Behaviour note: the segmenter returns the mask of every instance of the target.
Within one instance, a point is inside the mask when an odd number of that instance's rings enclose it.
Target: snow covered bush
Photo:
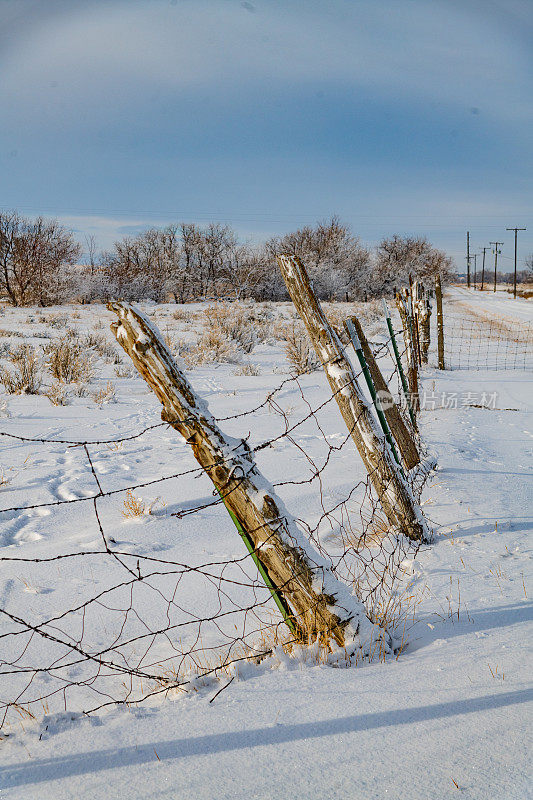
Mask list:
[[[210,331],[216,332],[218,336],[233,340],[237,347],[246,353],[250,353],[257,341],[254,325],[246,307],[239,303],[221,303],[211,305],[205,310],[206,328],[204,335],[209,335]]]
[[[110,403],[116,403],[116,390],[115,386],[111,381],[107,381],[106,386],[101,388],[93,393],[92,397],[95,403],[101,407],[105,404]]]
[[[23,344],[11,352],[8,358],[15,370],[7,369],[1,369],[0,374],[0,379],[7,393],[12,394],[38,394],[42,381],[39,356],[35,348],[29,344]]]
[[[67,388],[65,384],[59,381],[57,381],[50,386],[50,387],[44,394],[54,406],[59,406],[68,405],[70,401]]]
[[[73,338],[64,337],[52,343],[46,348],[48,368],[53,377],[64,383],[69,383],[90,380],[93,370],[93,358],[87,352],[81,341]]]
[[[285,355],[291,367],[292,372],[297,375],[315,371],[319,366],[319,362],[313,347],[304,329],[294,323],[287,326],[283,329],[282,335],[284,342]]]

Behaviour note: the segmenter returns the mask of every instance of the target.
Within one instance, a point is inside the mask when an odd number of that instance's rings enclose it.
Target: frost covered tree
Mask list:
[[[436,275],[440,273],[442,282],[450,280],[454,273],[453,260],[443,252],[432,246],[425,237],[401,236],[397,234],[389,238],[385,238],[377,245],[370,282],[372,294],[378,296],[391,294],[393,290],[407,284],[410,276],[428,284],[432,283]]]
[[[113,251],[103,255],[103,270],[107,277],[108,294],[128,300],[151,299],[155,301],[163,301],[172,290],[173,280],[178,277],[182,252],[178,226],[169,226],[163,230],[151,228],[133,237],[127,237],[115,243]]]
[[[46,220],[41,217],[31,220],[21,217],[15,212],[1,213],[0,214],[0,288],[13,305],[37,304],[43,306],[62,302],[68,289],[69,269],[80,255],[81,247],[74,239],[72,233],[54,220]]]
[[[358,237],[352,234],[348,226],[340,222],[339,217],[333,216],[330,220],[319,222],[315,227],[307,226],[280,237],[274,237],[266,242],[266,254],[275,261],[275,257],[280,254],[296,255],[302,260],[313,283],[315,293],[322,299],[344,299],[347,295],[353,298],[361,298],[366,290],[371,266],[371,256],[369,250],[362,245]]]
[[[119,298],[131,301],[150,299],[159,302],[171,299],[178,303],[226,298],[280,301],[288,298],[276,261],[277,254],[293,254],[299,256],[305,264],[317,295],[326,300],[364,299],[389,293],[407,282],[409,274],[430,283],[437,272],[445,281],[452,273],[452,260],[422,237],[396,236],[382,240],[374,252],[362,245],[359,238],[337,217],[279,236],[272,237],[262,244],[243,243],[229,225],[214,222],[202,227],[194,223],[183,223],[149,229],[117,241],[109,253],[97,254],[94,236],[86,237],[86,264],[76,264],[81,249],[70,232],[53,220],[28,220],[14,212],[0,213],[0,291],[14,306],[35,303],[46,305],[76,300],[86,302]]]

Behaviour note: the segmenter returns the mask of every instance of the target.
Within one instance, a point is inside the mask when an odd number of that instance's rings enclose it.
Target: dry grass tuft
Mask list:
[[[233,340],[227,338],[218,328],[212,329],[207,328],[203,333],[197,343],[193,345],[187,342],[179,341],[175,343],[178,355],[182,358],[188,369],[207,363],[236,363],[239,359],[239,353],[238,348]]]
[[[146,503],[141,499],[133,494],[132,490],[128,490],[126,494],[122,515],[124,518],[129,519],[141,517],[145,515],[146,511]]]
[[[240,366],[234,371],[233,375],[246,376],[259,376],[261,373],[260,367],[252,363],[245,363]]]
[[[11,352],[8,358],[15,370],[0,369],[0,379],[7,393],[12,394],[38,394],[42,381],[40,370],[40,360],[35,348],[28,344],[24,344]]]
[[[222,302],[209,306],[205,311],[205,324],[206,328],[203,337],[211,332],[215,333],[217,338],[233,341],[237,347],[246,353],[250,353],[258,340],[250,314],[245,306],[239,303],[226,303]]]
[[[141,498],[134,495],[132,490],[130,488],[126,494],[123,506],[122,515],[125,519],[134,519],[152,514],[154,506],[161,501],[159,497],[148,504]]]
[[[314,349],[305,331],[299,326],[294,323],[285,327],[282,333],[286,358],[290,365],[292,372],[296,375],[307,373],[317,370],[319,366],[319,362]]]
[[[138,373],[134,367],[128,365],[124,366],[120,365],[121,366],[116,366],[114,370],[115,374],[118,378],[131,378],[135,377]]]
[[[63,337],[46,347],[48,369],[53,377],[63,383],[68,383],[91,380],[93,372],[93,358],[87,353],[83,343],[76,338]]]
[[[68,316],[64,314],[56,313],[52,313],[47,318],[43,316],[43,320],[45,320],[49,326],[59,329],[65,327],[68,321]]]
[[[191,318],[191,312],[184,308],[178,308],[172,311],[172,318],[177,321],[186,322],[190,322]]]
[[[101,388],[93,393],[92,397],[95,403],[101,407],[105,404],[110,403],[116,403],[116,390],[115,386],[111,381],[107,381],[106,386]]]
[[[54,406],[64,406],[69,404],[70,400],[67,388],[65,384],[59,381],[53,383],[50,387],[44,394]]]

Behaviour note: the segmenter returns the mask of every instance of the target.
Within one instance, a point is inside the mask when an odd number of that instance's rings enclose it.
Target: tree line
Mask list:
[[[211,223],[203,227],[193,223],[184,223],[149,229],[116,242],[109,252],[97,253],[94,237],[87,238],[85,263],[80,263],[82,248],[70,232],[55,220],[27,219],[14,212],[0,212],[0,293],[13,305],[50,305],[73,301],[86,302],[119,298],[131,301],[149,299],[159,302],[171,299],[178,303],[196,300],[232,299],[287,300],[286,289],[276,264],[276,255],[281,253],[296,254],[305,263],[317,295],[326,300],[362,300],[390,294],[408,282],[409,275],[430,283],[438,272],[445,282],[454,276],[453,260],[422,237],[394,235],[382,239],[374,249],[364,246],[356,235],[336,217],[257,244],[242,242],[230,225]]]

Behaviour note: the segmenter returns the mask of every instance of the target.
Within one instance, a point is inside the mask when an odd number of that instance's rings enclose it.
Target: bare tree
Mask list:
[[[13,271],[14,265],[14,256],[17,240],[19,235],[22,222],[17,213],[13,212],[0,212],[0,285],[2,292],[7,295],[11,303],[15,306],[19,304],[14,284],[15,283]]]
[[[272,238],[266,244],[267,253],[273,258],[282,253],[296,255],[308,265],[309,274],[312,280],[315,293],[322,299],[345,299],[347,295],[353,298],[362,297],[367,289],[367,281],[370,270],[370,253],[351,232],[348,226],[340,222],[338,217],[334,216],[329,220],[320,222],[314,227],[307,226],[285,236]]]
[[[2,286],[13,305],[23,305],[36,303],[42,306],[62,301],[69,278],[68,269],[79,256],[81,248],[74,240],[72,234],[53,220],[46,220],[40,217],[33,221],[22,218],[14,212],[0,215],[0,246],[2,273]]]
[[[435,276],[439,273],[443,282],[450,279],[453,274],[453,260],[442,251],[435,248],[423,237],[401,236],[397,234],[389,238],[384,238],[377,246],[370,284],[373,295],[391,294],[394,289],[408,284],[410,275],[427,283],[432,283]]]

